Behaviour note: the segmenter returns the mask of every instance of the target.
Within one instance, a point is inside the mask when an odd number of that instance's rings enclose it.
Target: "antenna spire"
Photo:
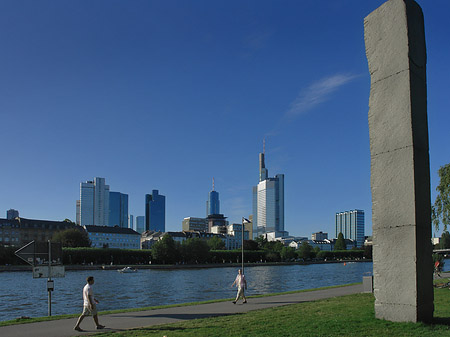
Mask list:
[[[213,192],[215,189],[215,180],[213,176]]]

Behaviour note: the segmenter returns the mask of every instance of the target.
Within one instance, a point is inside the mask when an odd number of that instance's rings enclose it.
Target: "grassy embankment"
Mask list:
[[[155,326],[123,332],[101,334],[102,337],[175,336],[331,336],[450,336],[450,291],[447,287],[443,289],[435,289],[435,318],[433,324],[416,323],[397,323],[374,319],[374,298],[372,294],[359,294],[323,300],[249,312],[235,315],[193,320],[179,323]]]

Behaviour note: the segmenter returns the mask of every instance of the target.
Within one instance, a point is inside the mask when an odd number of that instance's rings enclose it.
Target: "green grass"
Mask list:
[[[194,320],[120,332],[100,334],[102,337],[175,336],[296,336],[450,336],[450,289],[435,289],[435,318],[433,324],[415,323],[397,323],[374,319],[374,298],[372,294],[358,294],[312,302],[308,302],[280,307],[249,312],[242,314],[212,318]]]
[[[219,302],[223,302],[233,300],[230,298],[226,299],[211,300],[198,302],[186,303],[182,303],[170,305],[157,306],[136,308],[122,309],[113,310],[107,311],[103,311],[99,312],[99,315],[115,314],[120,313],[131,312],[135,312],[167,308],[187,306],[196,305]],[[65,319],[78,317],[82,312],[76,314],[58,315],[49,317],[47,316],[43,317],[27,318],[19,318],[12,320],[4,321],[0,321],[0,327],[3,326],[32,323],[46,321]],[[270,296],[274,296],[282,294],[286,294],[304,292],[334,288],[353,285],[359,283],[354,283],[345,285],[324,287],[316,289],[310,289],[268,294],[251,296],[248,298],[266,297]]]

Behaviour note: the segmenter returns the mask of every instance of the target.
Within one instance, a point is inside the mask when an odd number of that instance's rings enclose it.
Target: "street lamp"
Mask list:
[[[247,219],[243,217],[242,218],[242,229],[241,242],[241,246],[242,258],[241,256],[242,268],[241,266],[242,276],[244,273],[244,224],[249,223],[251,222]]]

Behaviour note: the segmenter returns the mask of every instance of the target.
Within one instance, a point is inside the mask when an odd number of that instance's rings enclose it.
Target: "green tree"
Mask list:
[[[53,236],[53,241],[60,242],[63,247],[68,247],[72,248],[81,247],[91,247],[91,242],[88,236],[87,232],[82,229],[70,228],[72,229],[68,229],[56,232]]]
[[[307,242],[309,241],[304,240],[300,246],[298,252],[298,257],[306,260],[311,259],[314,254],[314,252],[313,247]]]
[[[258,248],[262,250],[263,248],[264,250],[268,242],[267,239],[265,239],[262,235],[258,237],[253,241],[257,242],[258,246]]]
[[[152,247],[151,252],[153,259],[157,263],[168,264],[172,264],[180,260],[179,257],[179,247],[173,239],[169,234],[165,234],[162,239],[156,242]]]
[[[244,240],[244,250],[250,250],[255,251],[259,249],[259,246],[257,242],[253,240]]]
[[[219,237],[215,236],[206,241],[208,245],[211,250],[222,250],[226,249],[226,245],[225,244]]]
[[[441,238],[439,244],[439,249],[449,249],[450,247],[450,234],[448,231],[444,231],[441,236]]]
[[[292,247],[286,246],[282,248],[280,255],[282,260],[284,261],[288,261],[293,259],[296,257],[296,253],[294,248]]]
[[[190,238],[182,243],[181,248],[181,254],[185,262],[190,263],[202,263],[207,262],[210,248],[208,244],[205,240],[198,238]]]
[[[346,250],[346,245],[344,237],[342,233],[339,233],[338,236],[337,240],[334,247],[334,250]]]
[[[446,231],[447,227],[450,223],[450,164],[447,164],[439,168],[438,172],[440,179],[439,185],[436,188],[438,193],[435,202],[433,207],[432,205],[432,220],[435,227],[437,231],[439,228],[439,224],[443,223],[443,230]]]

